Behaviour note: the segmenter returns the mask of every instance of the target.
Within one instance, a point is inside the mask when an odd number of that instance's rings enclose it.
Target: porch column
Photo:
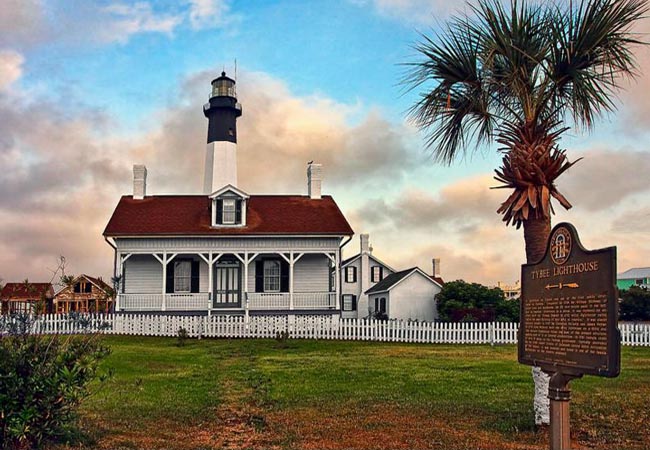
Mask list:
[[[166,310],[166,295],[167,285],[166,287],[167,279],[167,253],[163,251],[163,257],[161,262],[162,264],[162,303],[161,310],[164,311]]]
[[[121,252],[117,251],[116,258],[115,262],[116,266],[114,271],[116,279],[121,280],[117,283],[115,294],[115,304],[114,311],[117,312],[119,311],[120,303],[120,285],[122,281],[121,277],[123,272],[123,263],[122,259]],[[58,310],[58,305],[57,308]]]
[[[341,289],[340,282],[340,249],[335,252],[334,267],[335,265],[335,302],[336,310],[341,310],[340,303],[340,287]]]
[[[213,264],[214,262],[213,257],[213,253],[209,251],[208,260],[208,282],[209,280],[208,289],[209,290],[208,297],[208,311],[209,315],[212,307],[212,298],[214,290],[213,289]]]
[[[294,309],[294,254],[291,250],[289,261],[289,286],[290,300],[289,309],[292,310]]]
[[[246,250],[244,253],[244,267],[243,288],[244,298],[245,322],[246,326],[248,326],[249,320],[249,314],[248,291],[248,279],[249,265],[250,261],[248,252]],[[242,214],[245,214],[245,211],[242,211]]]

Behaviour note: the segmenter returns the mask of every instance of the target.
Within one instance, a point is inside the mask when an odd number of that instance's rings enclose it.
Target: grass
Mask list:
[[[273,340],[189,340],[184,347],[177,347],[174,338],[105,337],[113,353],[102,365],[115,373],[111,380],[96,387],[96,393],[83,404],[82,417],[85,431],[93,439],[92,448],[334,448],[547,449],[546,430],[536,430],[532,421],[532,381],[529,367],[517,364],[515,346],[464,346],[315,341],[290,341],[284,346]],[[618,379],[585,378],[572,382],[572,432],[576,448],[644,449],[650,441],[648,398],[650,393],[650,348],[623,348],[623,371]]]

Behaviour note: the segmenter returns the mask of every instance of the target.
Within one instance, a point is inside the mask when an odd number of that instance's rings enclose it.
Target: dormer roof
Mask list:
[[[241,198],[248,199],[250,196],[245,192],[229,184],[225,186],[209,195],[211,199],[223,196],[229,192],[233,193],[237,196]]]

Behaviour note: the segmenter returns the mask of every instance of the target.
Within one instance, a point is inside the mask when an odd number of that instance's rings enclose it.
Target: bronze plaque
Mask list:
[[[568,374],[589,374],[615,378],[620,373],[620,335],[617,328],[618,316],[618,294],[616,286],[616,247],[590,251],[581,245],[575,228],[571,224],[561,223],[555,227],[551,233],[545,256],[538,263],[522,265],[522,287],[520,324],[518,344],[518,358],[520,363],[537,366],[548,372],[562,372]]]

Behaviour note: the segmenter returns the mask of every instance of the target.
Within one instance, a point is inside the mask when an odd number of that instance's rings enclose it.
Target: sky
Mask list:
[[[60,255],[65,256],[67,273],[84,273],[111,278],[113,253],[101,234],[120,196],[132,193],[132,164],[148,166],[148,194],[201,192],[207,122],[201,111],[210,91],[210,81],[223,70],[237,78],[238,96],[244,112],[238,123],[239,187],[250,193],[306,193],[306,161],[314,160],[324,165],[323,193],[332,194],[357,234],[345,250],[344,257],[359,251],[358,233],[369,233],[375,255],[396,269],[417,265],[430,272],[432,258],[441,258],[442,277],[492,284],[516,281],[525,258],[522,231],[504,225],[496,211],[505,197],[492,178],[501,156],[488,146],[449,166],[435,164],[424,144],[424,136],[407,121],[405,113],[419,95],[403,88],[404,64],[416,60],[413,48],[423,34],[434,36],[449,16],[465,9],[463,1],[420,0],[233,1],[229,0],[131,1],[105,0],[3,0],[0,16],[0,240],[0,278],[6,281],[48,281]],[[650,266],[650,139],[650,48],[636,49],[641,75],[618,95],[618,112],[601,118],[592,133],[572,129],[562,141],[570,159],[585,158],[559,179],[559,188],[575,207],[569,211],[560,211],[552,220],[575,223],[587,248],[617,245],[619,273],[631,267]],[[646,32],[650,27],[645,21],[637,31]]]

